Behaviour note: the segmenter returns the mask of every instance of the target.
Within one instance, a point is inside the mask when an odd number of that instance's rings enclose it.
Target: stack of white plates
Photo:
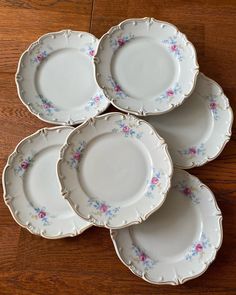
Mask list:
[[[233,115],[228,101],[219,85],[199,72],[195,48],[174,25],[151,18],[127,20],[112,28],[99,40],[89,33],[66,30],[42,36],[25,51],[20,59],[16,76],[16,81],[19,97],[31,112],[43,121],[59,125],[68,125],[41,129],[21,141],[9,158],[3,174],[4,199],[17,223],[26,228],[32,233],[51,239],[78,235],[93,225],[109,228],[118,257],[133,273],[153,284],[179,284],[202,274],[214,259],[222,241],[222,216],[212,192],[200,180],[179,168],[186,169],[202,165],[218,156],[230,137]],[[115,112],[101,115],[111,103],[118,109],[126,113]],[[83,123],[75,128],[68,126]]]

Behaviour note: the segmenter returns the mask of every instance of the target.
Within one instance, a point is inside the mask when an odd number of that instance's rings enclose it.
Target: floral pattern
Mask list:
[[[107,79],[111,86],[112,87],[111,90],[115,93],[116,97],[121,98],[126,98],[127,96],[123,91],[120,86],[117,82],[113,80],[111,76],[109,76],[108,79]]]
[[[133,128],[137,128],[136,126],[131,124],[130,122],[126,122],[123,120],[120,120],[116,121],[116,123],[118,126],[118,128],[113,128],[112,131],[114,133],[120,133],[124,135],[126,137],[128,137],[140,139],[142,137],[143,133],[142,132],[138,132]]]
[[[77,148],[73,149],[72,148],[72,153],[71,157],[69,161],[67,161],[68,165],[72,168],[77,168],[78,166],[78,164],[81,159],[83,151],[84,150],[86,146],[86,142],[84,141],[82,141]]]
[[[16,166],[14,170],[15,172],[15,173],[21,177],[22,177],[29,167],[32,165],[33,161],[33,157],[28,156],[27,158],[23,159],[22,160],[17,167]]]
[[[177,37],[175,36],[173,37],[169,37],[168,39],[164,40],[163,39],[163,43],[167,45],[171,53],[173,53],[174,56],[180,61],[184,60],[183,59],[182,49],[181,45],[177,44]]]
[[[31,59],[31,63],[34,64],[38,64],[42,62],[48,55],[48,52],[45,50],[41,50],[41,48],[38,48],[38,49],[35,54],[35,56]]]
[[[149,197],[153,197],[153,191],[158,187],[160,187],[161,183],[160,184],[161,177],[161,173],[154,168],[153,167],[153,171],[151,180],[148,181],[148,186],[147,190],[145,194],[145,196]]]
[[[175,96],[176,95],[182,93],[182,91],[181,87],[177,82],[176,85],[172,88],[167,89],[167,90],[156,99],[156,101],[166,101],[168,98],[168,101],[174,98]]]
[[[49,217],[53,217],[54,219],[54,216],[49,216],[49,214],[46,210],[46,207],[42,207],[42,208],[37,207],[35,208],[34,206],[34,213],[30,213],[32,219],[39,220],[42,222],[43,226],[47,226],[51,224],[50,220],[49,222]]]
[[[120,209],[120,207],[113,207],[105,202],[106,201],[102,201],[91,199],[89,199],[88,202],[90,207],[92,207],[96,210],[92,213],[95,215],[99,216],[103,216],[108,219],[106,220],[108,221],[115,216]]]
[[[202,233],[199,241],[194,242],[192,246],[189,250],[187,254],[186,253],[185,258],[187,261],[191,261],[193,257],[200,256],[201,258],[204,253],[204,249],[206,249],[211,246],[209,240],[204,233]]]
[[[201,203],[200,202],[200,200],[195,194],[195,193],[197,190],[196,188],[187,184],[187,181],[183,180],[184,181],[181,181],[176,185],[173,187],[176,189],[182,194],[187,197],[191,199],[192,203],[197,204]]]
[[[196,157],[197,156],[201,156],[205,155],[205,151],[206,151],[204,144],[200,144],[199,146],[193,146],[183,150],[178,150],[178,152],[180,155],[189,157],[191,159]]]
[[[114,51],[123,46],[129,41],[133,39],[135,36],[132,34],[127,35],[123,36],[122,35],[121,33],[120,35],[114,38],[115,37],[110,38],[110,45]]]
[[[80,51],[85,53],[87,55],[92,59],[93,58],[95,54],[95,50],[93,46],[91,45],[93,44],[88,43],[90,44],[88,44],[83,48],[80,49]]]
[[[152,260],[147,254],[136,246],[134,245],[132,245],[132,251],[134,254],[134,256],[132,257],[135,262],[140,263],[143,265],[145,271],[147,271],[152,268],[156,263],[156,261]]]
[[[52,116],[54,113],[59,111],[59,110],[52,102],[41,95],[38,95],[37,97],[40,101],[40,103],[36,104],[43,110],[44,110],[47,116]]]
[[[87,111],[89,111],[92,109],[90,108],[95,108],[99,107],[99,106],[101,102],[104,98],[104,95],[100,93],[97,94],[90,99],[85,107],[86,112]]]
[[[218,120],[220,118],[219,115],[219,110],[221,107],[219,103],[217,102],[216,97],[217,96],[209,96],[207,97],[209,101],[209,107],[213,115],[215,120]]]

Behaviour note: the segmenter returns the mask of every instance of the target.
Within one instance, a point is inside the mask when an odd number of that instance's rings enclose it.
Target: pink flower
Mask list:
[[[123,128],[123,132],[128,133],[129,133],[130,129],[128,126],[124,126]]]
[[[173,44],[171,47],[171,51],[175,52],[176,50],[177,52],[177,45]]]
[[[40,218],[44,218],[46,216],[46,212],[44,211],[40,211],[38,214],[39,219]]]
[[[74,153],[73,158],[78,161],[79,159],[80,161],[81,153],[78,151]]]
[[[97,95],[94,99],[95,102],[99,102],[100,101],[100,97],[98,96]]]
[[[186,187],[185,187],[182,192],[184,193],[182,194],[185,194],[187,196],[191,195],[192,192],[190,188]]]
[[[28,168],[30,163],[26,160],[24,160],[21,164],[21,168],[25,170]]]
[[[120,47],[124,45],[125,43],[124,39],[120,38],[118,39],[118,43]]]
[[[146,254],[143,252],[142,251],[139,257],[141,261],[145,261],[147,258]]]
[[[191,147],[190,149],[189,147],[189,154],[194,155],[197,153],[196,148],[195,147]]]
[[[100,211],[104,212],[103,213],[107,212],[108,208],[108,206],[104,203],[102,203],[100,207]]]
[[[92,48],[90,51],[89,49],[89,54],[90,56],[94,56],[95,52]]]
[[[170,90],[167,90],[166,94],[167,92],[167,96],[173,96],[174,95],[174,91],[172,89],[168,89]]]
[[[218,108],[217,107],[216,101],[215,103],[214,101],[210,103],[210,109],[214,110]]]
[[[45,57],[41,54],[40,53],[37,57],[38,61],[42,61],[44,58]]]
[[[156,185],[159,181],[160,180],[156,177],[153,177],[151,181],[152,184]]]
[[[204,249],[203,248],[202,244],[198,243],[195,247],[196,252],[200,252]]]
[[[114,88],[115,92],[120,92],[121,90],[121,88],[117,83]]]
[[[44,103],[43,105],[44,109],[48,109],[52,107],[49,103]]]

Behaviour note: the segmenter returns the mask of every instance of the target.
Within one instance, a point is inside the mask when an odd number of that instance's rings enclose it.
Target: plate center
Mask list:
[[[91,59],[77,49],[70,49],[66,48],[64,49],[58,50],[50,54],[47,59],[43,60],[37,68],[35,79],[36,88],[38,93],[50,101],[61,110],[65,109],[65,110],[76,107],[80,107],[85,104],[96,92],[96,86],[94,82],[94,71]]]
[[[29,171],[25,174],[24,181],[24,191],[27,198],[32,205],[36,208],[40,208],[45,207],[48,212],[52,215],[59,218],[67,218],[73,216],[73,213],[66,201],[65,201],[61,195],[58,181],[56,171],[56,166],[58,159],[60,149],[62,145],[56,145],[49,147],[42,150],[33,158],[33,163]]]
[[[151,172],[151,161],[150,156],[144,145],[139,140],[126,138],[119,134],[111,134],[107,133],[99,136],[92,140],[87,147],[79,167],[79,181],[82,188],[87,195],[93,198],[98,199],[112,203],[119,203],[123,202],[128,205],[135,201],[137,198],[141,197],[145,189],[148,177]]]
[[[145,222],[137,226],[132,226],[132,233],[134,244],[142,249],[153,259],[160,261],[170,262],[182,260],[184,257],[186,252],[195,240],[200,236],[201,230],[201,221],[200,214],[195,205],[191,203],[190,199],[175,191],[176,190],[171,190],[163,206],[157,211]]]
[[[211,112],[207,104],[204,99],[199,96],[194,95],[189,98],[187,98],[184,104],[176,109],[164,115],[148,117],[148,121],[154,126],[162,137],[165,138],[169,146],[174,148],[174,150],[203,143],[208,139],[211,134],[213,127],[213,120]]]
[[[179,66],[172,56],[168,53],[167,49],[150,38],[146,37],[140,37],[132,40],[116,51],[112,58],[111,69],[112,75],[116,82],[120,85],[122,90],[129,96],[135,99],[143,101],[157,98],[161,94],[172,84],[178,75],[179,71]]]

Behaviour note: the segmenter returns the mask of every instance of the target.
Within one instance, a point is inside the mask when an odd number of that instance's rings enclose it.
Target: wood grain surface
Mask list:
[[[236,144],[235,124],[234,132],[230,141],[220,156],[214,161],[202,167],[191,169],[191,173],[197,176],[213,190],[223,214],[224,241],[215,261],[204,275],[181,286],[154,286],[134,276],[118,259],[114,251],[108,230],[94,227],[77,237],[58,240],[47,240],[30,234],[15,223],[1,198],[0,203],[0,295],[33,295],[116,294],[169,294],[224,294],[231,295],[236,294]],[[0,145],[0,165],[2,171],[8,156],[22,138],[49,124],[44,123],[29,113],[17,97],[14,79],[17,63],[21,53],[42,34],[66,28],[89,31],[99,37],[112,26],[127,18],[150,16],[173,23],[193,42],[196,48],[201,71],[221,85],[229,99],[234,110],[236,106],[236,66],[235,62],[236,52],[236,0],[217,1],[203,0],[194,1],[166,0],[161,1],[137,0],[117,1],[99,0],[57,0],[38,1],[34,0],[0,0],[0,124],[1,128]]]

